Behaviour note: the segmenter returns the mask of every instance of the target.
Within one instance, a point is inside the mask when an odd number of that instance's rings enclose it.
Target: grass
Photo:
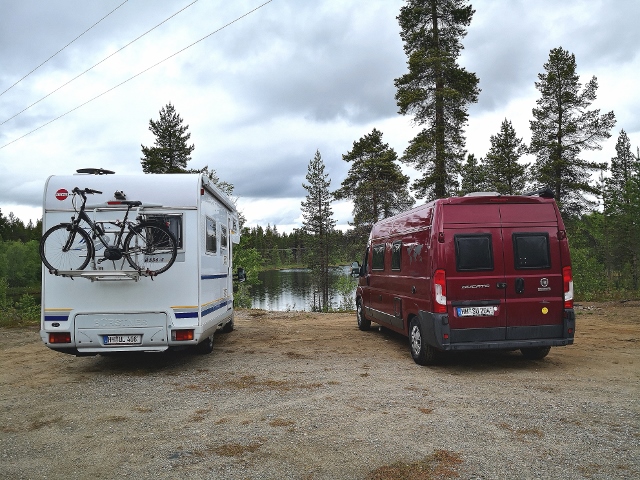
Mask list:
[[[438,450],[422,460],[411,463],[401,462],[397,462],[390,465],[382,466],[372,471],[367,478],[367,480],[426,480],[455,478],[459,477],[458,469],[462,462],[459,454],[445,450]]]
[[[220,456],[235,457],[241,456],[247,453],[252,453],[258,450],[262,446],[262,442],[253,442],[247,445],[235,443],[224,444],[211,449],[214,453]]]

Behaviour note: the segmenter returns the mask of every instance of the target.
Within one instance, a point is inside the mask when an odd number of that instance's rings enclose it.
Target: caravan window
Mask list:
[[[372,270],[384,270],[385,244],[373,245],[372,262]]]
[[[206,216],[206,252],[216,254],[217,252],[217,233],[216,222],[212,219]]]
[[[227,227],[221,224],[220,226],[221,230],[221,249],[225,249],[228,248],[228,244]]]
[[[455,235],[454,238],[456,254],[456,265],[458,271],[469,271],[492,270],[494,269],[492,250],[492,238],[490,234],[471,234],[467,235]]]
[[[515,269],[546,269],[551,267],[549,251],[549,238],[547,232],[543,233],[514,233],[512,237],[513,241]]]
[[[163,224],[168,227],[170,232],[172,233],[175,238],[177,242],[177,248],[182,250],[183,246],[183,236],[182,219],[182,215],[178,214],[174,214],[170,215],[148,215],[147,220],[154,222],[158,222]]]

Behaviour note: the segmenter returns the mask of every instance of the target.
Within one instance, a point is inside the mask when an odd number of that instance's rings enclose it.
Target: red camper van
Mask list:
[[[409,337],[411,353],[416,363],[423,365],[434,363],[441,352],[455,350],[496,349],[520,349],[525,358],[540,359],[547,355],[551,346],[572,345],[574,336],[573,284],[569,248],[564,225],[552,194],[549,190],[526,196],[503,196],[492,193],[477,193],[462,197],[439,199],[378,222],[372,228],[363,264],[358,270],[359,282],[356,293],[358,327],[364,331],[374,322]]]

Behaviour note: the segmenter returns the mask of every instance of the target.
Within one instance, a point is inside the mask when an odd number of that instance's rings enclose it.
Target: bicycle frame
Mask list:
[[[74,227],[79,227],[82,220],[90,227],[92,234],[92,240],[98,239],[105,248],[121,248],[125,229],[127,226],[131,227],[132,222],[128,221],[129,214],[134,205],[132,204],[127,204],[127,208],[123,220],[121,221],[93,222],[90,217],[86,214],[86,194],[79,189],[73,193],[80,195],[82,199],[82,204],[77,212],[77,217],[72,217],[72,221],[71,225]],[[115,235],[115,243],[111,245],[103,227],[105,223],[119,227],[119,231]],[[65,252],[69,250],[74,240],[73,231],[64,248]],[[103,261],[107,259],[100,259],[99,262]]]

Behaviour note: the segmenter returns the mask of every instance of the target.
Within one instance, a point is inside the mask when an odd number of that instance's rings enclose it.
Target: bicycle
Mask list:
[[[131,209],[140,206],[143,202],[122,200],[118,203],[128,206],[123,220],[97,222],[93,222],[85,211],[87,194],[101,194],[102,192],[88,188],[82,189],[77,187],[72,190],[73,196],[72,203],[77,215],[72,216],[71,223],[60,223],[47,230],[41,239],[39,251],[42,260],[49,272],[57,275],[60,272],[85,269],[89,263],[93,260],[93,270],[97,269],[95,258],[96,249],[95,240],[99,241],[104,247],[104,257],[97,260],[97,264],[107,261],[119,261],[125,259],[131,267],[140,274],[153,277],[167,271],[173,264],[177,255],[177,242],[174,236],[164,224],[138,216],[134,222],[127,220]],[[114,239],[112,243],[104,228],[105,223],[118,227]],[[82,197],[82,203],[79,209],[76,208],[76,195]],[[90,227],[91,235],[80,225],[82,220]],[[129,232],[124,236],[126,228]]]

